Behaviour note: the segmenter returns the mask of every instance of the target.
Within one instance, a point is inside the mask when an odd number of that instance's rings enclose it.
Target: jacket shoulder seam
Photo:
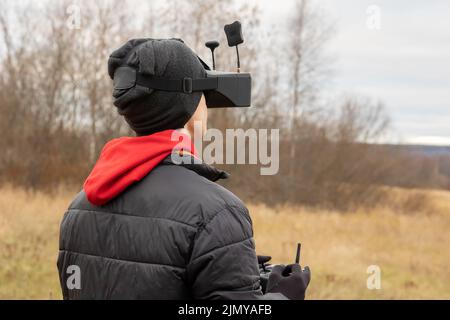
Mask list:
[[[253,237],[251,236],[246,238],[245,239],[234,242],[218,247],[212,249],[205,252],[191,260],[190,263],[192,263],[198,259],[217,250],[221,249],[235,245],[242,243],[249,240],[253,239]]]
[[[168,267],[185,270],[186,268],[181,266],[177,266],[168,264],[157,263],[153,263],[128,259],[115,258],[113,257],[102,256],[90,253],[87,253],[76,251],[69,249],[60,248],[59,251],[63,251],[69,253],[73,253],[73,254],[89,256],[97,258],[114,260],[129,263],[136,263],[148,265],[156,265],[164,267]]]
[[[181,224],[190,227],[194,229],[198,229],[195,225],[191,225],[187,223],[173,219],[170,219],[162,217],[157,217],[145,216],[134,214],[133,214],[126,212],[101,211],[97,210],[81,209],[72,207],[68,209],[68,212],[80,211],[85,212],[90,212],[96,214],[111,214],[123,216],[127,216],[140,218],[145,219],[151,219],[168,221]]]
[[[198,235],[212,222],[215,218],[225,211],[233,208],[238,209],[242,214],[241,209],[242,211],[242,206],[238,205],[225,205],[225,206],[217,210],[212,214],[210,218],[205,220],[202,224],[198,231]]]

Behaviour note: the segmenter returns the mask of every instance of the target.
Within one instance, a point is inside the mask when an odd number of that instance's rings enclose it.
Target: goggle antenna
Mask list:
[[[211,50],[213,65],[213,70],[215,70],[216,69],[215,62],[214,50],[220,45],[218,41],[209,41],[205,43],[205,46]]]
[[[234,46],[236,47],[237,61],[237,71],[239,74],[240,70],[240,59],[239,54],[238,45],[243,43],[244,41],[242,33],[242,26],[240,22],[236,21],[231,24],[225,25],[224,30],[226,34],[229,47],[233,47]]]

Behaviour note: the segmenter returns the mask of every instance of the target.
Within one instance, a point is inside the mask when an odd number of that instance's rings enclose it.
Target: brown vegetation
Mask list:
[[[249,206],[254,225],[257,253],[273,255],[273,263],[289,263],[293,261],[297,242],[302,241],[302,264],[311,266],[312,279],[307,299],[439,299],[450,298],[449,267],[450,256],[448,251],[450,220],[450,195],[446,192],[427,192],[427,207],[422,210],[421,205],[403,214],[391,208],[396,204],[401,208],[408,199],[417,199],[416,191],[390,189],[391,203],[387,208],[383,204],[369,209],[357,208],[344,214],[335,211],[288,205],[271,207],[262,204]],[[19,189],[5,187],[0,189],[0,299],[61,299],[56,263],[57,256],[59,224],[74,192],[60,191],[51,196],[40,192],[29,192]],[[366,286],[367,267],[374,264],[381,268],[381,290],[368,290]]]
[[[111,1],[82,3],[79,28],[71,24],[71,1],[43,2],[41,7],[31,0],[22,5],[10,0],[0,9],[0,60],[0,182],[38,190],[54,190],[60,185],[81,186],[105,142],[115,137],[132,134],[112,105],[110,80],[105,69],[108,54],[131,37],[149,37],[161,34],[180,36],[204,57],[209,57],[204,41],[217,38],[222,42],[217,58],[219,69],[233,69],[235,64],[234,52],[226,47],[222,25],[236,19],[243,20],[246,42],[241,51],[242,69],[251,71],[254,79],[253,108],[245,110],[213,110],[210,115],[212,127],[220,128],[279,128],[281,140],[280,172],[276,176],[262,177],[250,166],[225,167],[235,176],[226,185],[246,200],[264,201],[272,205],[289,202],[345,209],[356,205],[377,203],[387,195],[376,185],[437,188],[450,188],[449,157],[432,158],[395,151],[388,147],[373,146],[367,143],[377,142],[386,132],[389,123],[381,103],[368,99],[349,97],[337,102],[319,103],[320,93],[329,64],[322,48],[330,36],[331,27],[309,1],[300,1],[288,18],[289,32],[274,26],[270,32],[261,24],[259,6],[209,0],[187,3],[175,0],[156,6],[143,7],[131,1]]]

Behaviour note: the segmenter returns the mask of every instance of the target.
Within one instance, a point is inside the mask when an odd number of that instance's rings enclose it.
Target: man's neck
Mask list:
[[[191,140],[194,134],[193,132],[190,132],[190,130],[186,128],[179,128],[181,129],[177,129],[177,131],[183,134],[186,134]]]

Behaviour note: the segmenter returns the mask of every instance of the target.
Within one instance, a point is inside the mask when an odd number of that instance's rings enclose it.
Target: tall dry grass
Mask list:
[[[0,189],[0,298],[7,299],[54,299],[61,298],[56,263],[58,249],[59,227],[60,220],[72,197],[69,193],[60,192],[52,196],[39,193],[30,193],[20,189],[7,188]]]
[[[393,189],[390,208],[379,207],[366,210],[358,209],[353,212],[344,213],[289,206],[270,208],[263,205],[249,205],[253,217],[257,250],[261,254],[272,254],[274,263],[291,262],[294,258],[296,242],[301,241],[303,245],[302,262],[311,266],[313,277],[308,294],[309,299],[359,299],[450,298],[450,251],[448,247],[450,240],[450,194],[443,192],[428,192],[426,211],[419,202],[422,193]],[[0,298],[51,299],[61,298],[56,267],[59,224],[65,209],[73,196],[70,192],[60,192],[52,196],[10,188],[1,188],[0,193]],[[376,264],[381,268],[381,290],[368,290],[366,286],[366,267]],[[411,203],[411,211],[400,213],[392,205],[397,201],[403,209],[405,203]]]
[[[292,263],[295,257],[296,241],[302,242],[302,263],[311,267],[313,275],[308,297],[314,299],[450,299],[450,193],[433,191],[427,192],[425,198],[423,192],[392,189],[390,205],[398,204],[398,211],[389,207],[380,206],[372,209],[357,209],[353,212],[343,213],[286,206],[272,209],[260,205],[250,206],[253,217],[257,250],[260,254],[272,254],[274,263]],[[381,268],[381,290],[367,290],[367,267],[374,264]],[[417,202],[416,198],[429,202],[426,206]]]

